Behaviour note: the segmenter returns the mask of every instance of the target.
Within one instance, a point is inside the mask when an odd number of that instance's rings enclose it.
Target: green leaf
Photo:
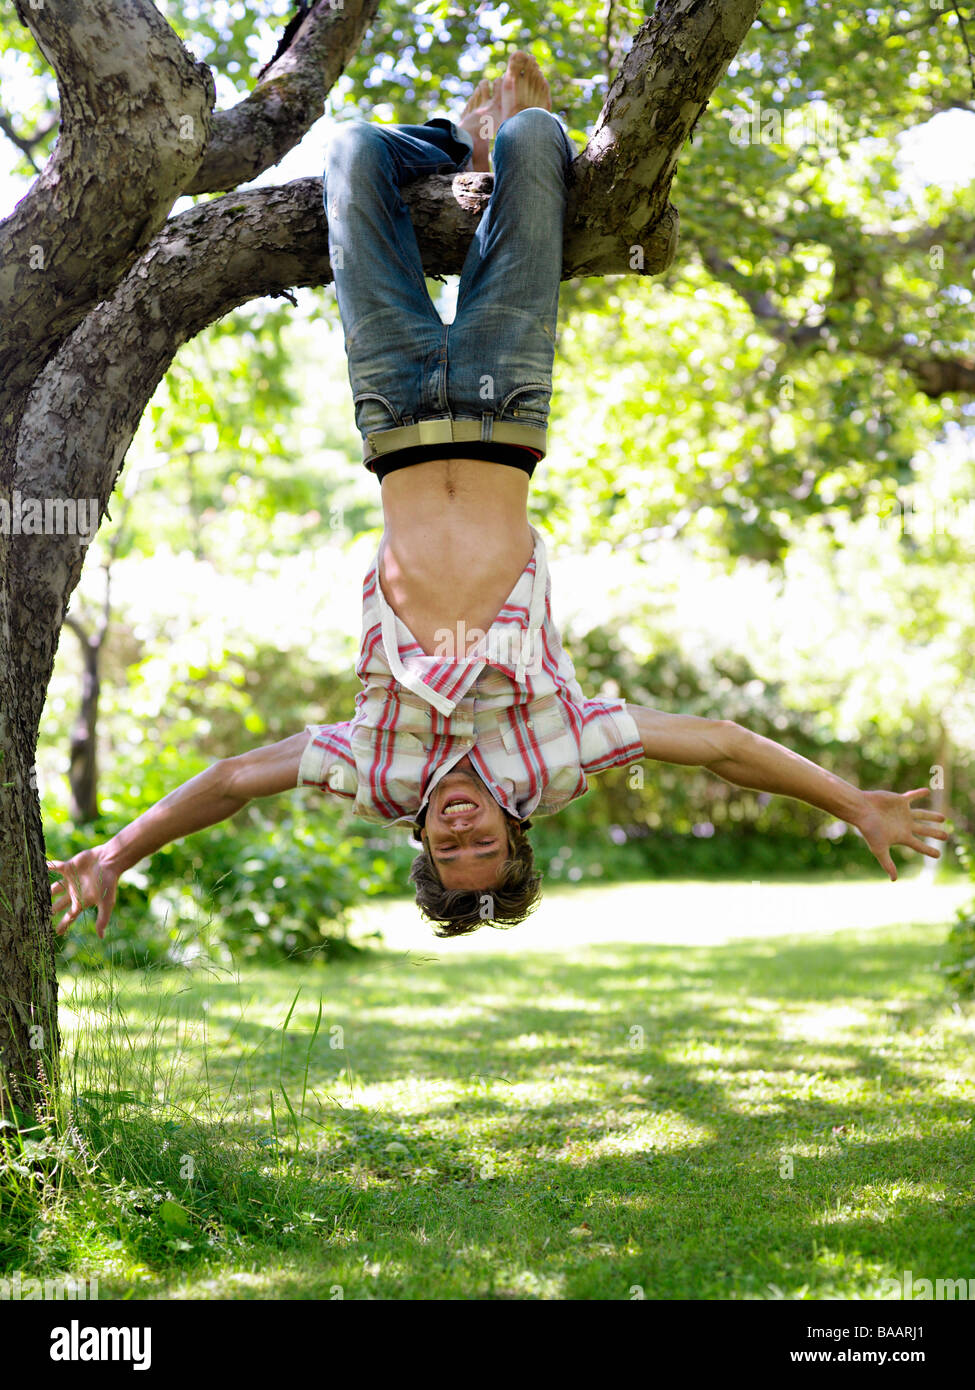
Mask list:
[[[158,1213],[160,1220],[167,1226],[174,1229],[188,1229],[191,1223],[185,1210],[178,1204],[170,1200],[166,1200],[159,1206]]]

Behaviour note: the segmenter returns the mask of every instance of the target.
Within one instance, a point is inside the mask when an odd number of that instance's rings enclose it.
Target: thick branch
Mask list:
[[[975,394],[975,359],[947,359],[937,355],[923,358],[916,351],[905,348],[899,358],[904,368],[913,374],[920,390],[930,398],[935,399],[945,395],[959,395],[970,396]]]
[[[639,29],[612,86],[588,146],[587,158],[569,203],[570,219],[576,208],[594,234],[590,263],[578,266],[575,274],[605,273],[605,257],[615,258],[619,239],[646,252],[647,237],[669,212],[667,200],[680,153],[722,75],[744,40],[760,8],[762,0],[659,0],[653,16]],[[606,208],[614,209],[608,243],[604,245],[596,227],[606,220]]]
[[[17,0],[17,11],[55,71],[61,98],[61,131],[55,150],[45,169],[0,228],[0,377],[6,398],[25,387],[59,341],[91,307],[106,297],[131,261],[157,231],[200,160],[208,137],[215,90],[209,68],[195,62],[150,0],[89,0],[85,3],[32,5],[29,0]]]
[[[203,162],[183,190],[191,195],[233,189],[277,164],[323,114],[327,95],[352,56],[357,52],[378,8],[379,0],[348,0],[341,6],[330,0],[318,0],[285,53],[273,65],[252,92],[231,110],[217,113]]]

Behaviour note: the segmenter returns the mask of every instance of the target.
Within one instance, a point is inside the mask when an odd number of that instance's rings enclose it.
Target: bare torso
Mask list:
[[[527,515],[528,474],[515,467],[477,460],[454,458],[419,463],[390,473],[382,483],[385,529],[381,551],[380,580],[387,601],[428,654],[443,648],[443,631],[458,635],[457,655],[463,655],[477,638],[477,629],[486,633],[534,551]],[[463,635],[474,629],[475,638],[465,641]]]

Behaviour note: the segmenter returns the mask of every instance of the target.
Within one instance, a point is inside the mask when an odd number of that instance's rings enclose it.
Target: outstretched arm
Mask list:
[[[216,763],[175,789],[104,844],[78,853],[69,862],[49,861],[49,867],[61,872],[63,878],[52,886],[52,910],[63,913],[56,930],[62,935],[86,907],[98,907],[96,930],[102,938],[115,902],[120,875],[165,845],[233,816],[253,799],[278,793],[296,787],[301,754],[308,742],[307,731],[284,740]]]
[[[894,881],[898,875],[889,850],[895,844],[910,847],[930,857],[940,858],[940,851],[924,843],[923,837],[947,840],[949,834],[938,827],[946,820],[943,815],[910,804],[928,792],[927,787],[900,794],[883,791],[863,791],[779,744],[729,721],[671,714],[627,703],[627,708],[637,725],[646,757],[661,761],[702,766],[729,782],[747,788],[793,797],[823,810],[858,828],[881,866]]]

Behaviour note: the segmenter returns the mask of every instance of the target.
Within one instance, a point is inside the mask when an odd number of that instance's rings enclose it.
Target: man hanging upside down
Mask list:
[[[527,518],[529,478],[545,450],[561,275],[566,189],[575,152],[551,105],[549,86],[533,58],[516,51],[502,79],[480,82],[457,123],[440,117],[420,127],[349,122],[336,128],[328,144],[324,182],[330,253],[365,464],[381,481],[385,534],[364,582],[362,644],[356,670],[363,684],[350,722],[308,728],[278,743],[222,760],[172,792],[105,844],[50,866],[63,875],[51,890],[62,934],[85,907],[98,907],[97,931],[104,935],[121,874],[162,846],[234,815],[251,800],[306,785],[351,801],[362,819],[410,826],[423,847],[411,870],[418,906],[443,936],[465,934],[489,920],[508,925],[521,921],[538,901],[540,885],[527,835],[531,815],[554,813],[587,790],[587,777],[644,758],[705,768],[733,784],[801,799],[857,827],[891,880],[897,876],[889,849],[896,843],[939,858],[922,837],[946,840],[942,816],[911,804],[928,792],[861,791],[795,753],[730,721],[666,713],[615,699],[585,699],[552,619],[545,546]],[[428,294],[414,230],[399,189],[416,178],[465,170],[489,172],[493,137],[494,189],[463,266],[453,323],[442,323]]]

